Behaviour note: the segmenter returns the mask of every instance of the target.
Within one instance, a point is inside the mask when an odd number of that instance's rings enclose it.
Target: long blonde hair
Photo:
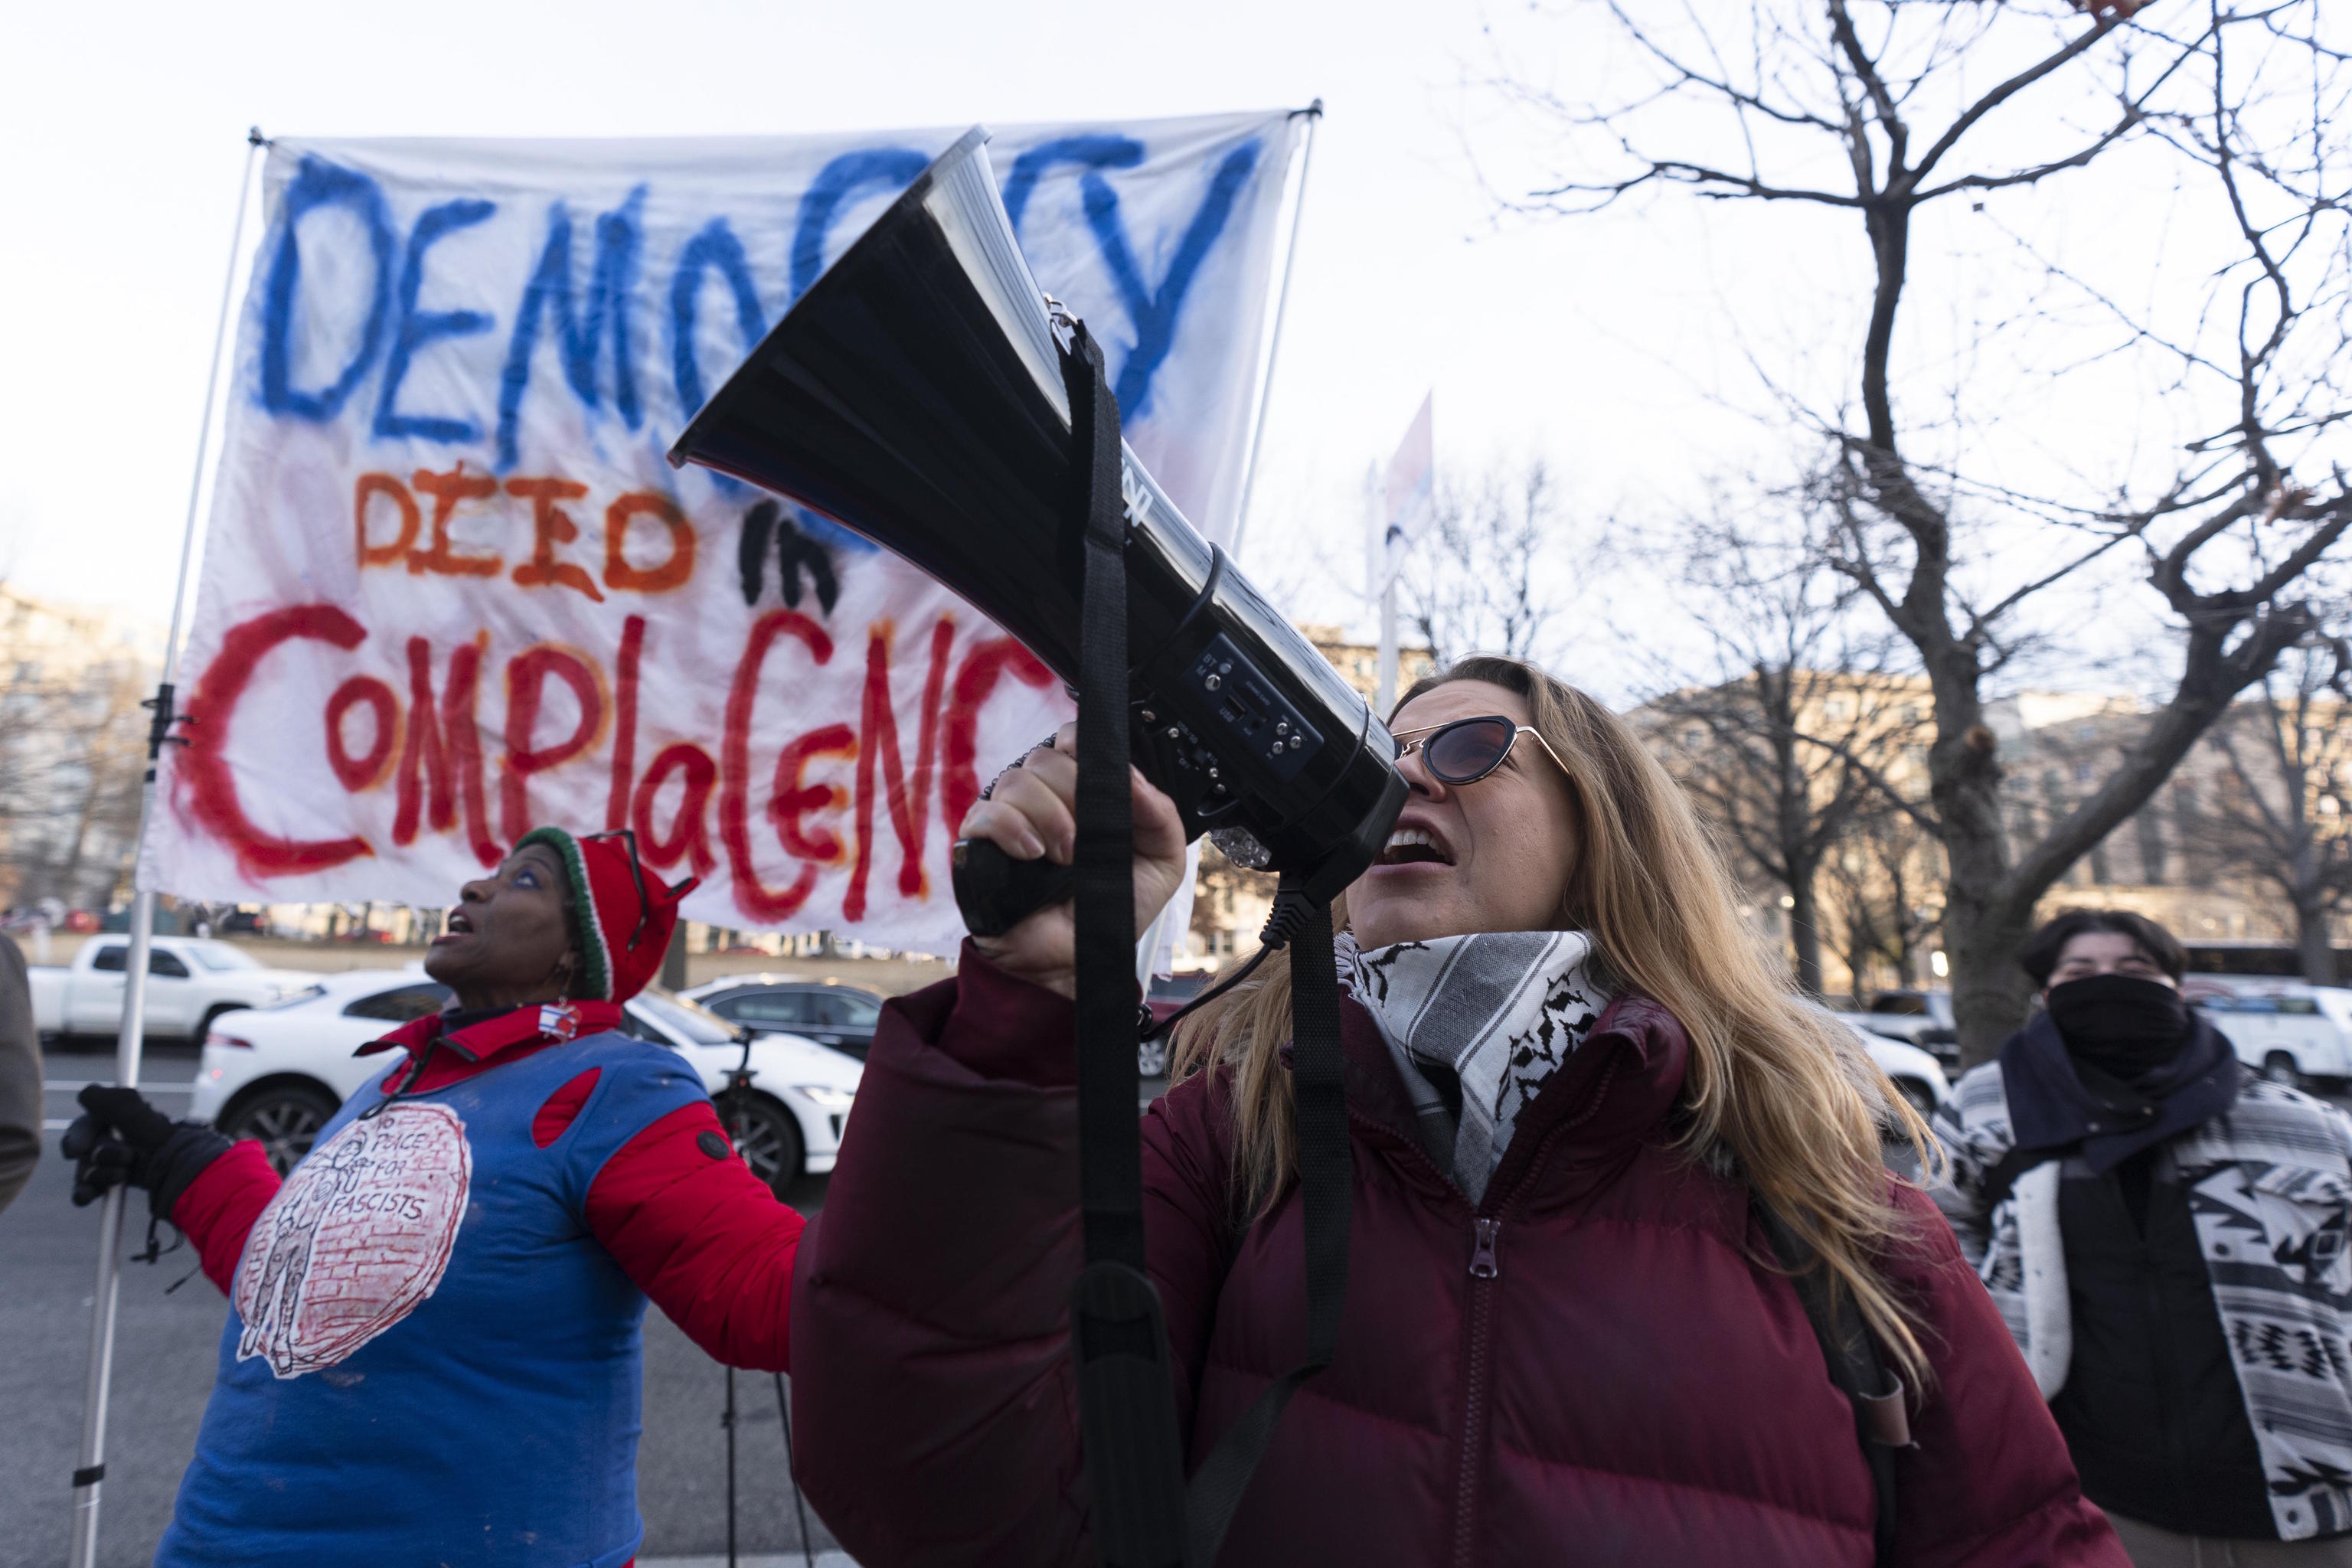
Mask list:
[[[1875,1259],[1906,1242],[1910,1221],[1887,1199],[1879,1119],[1890,1116],[1927,1166],[1934,1144],[1924,1123],[1830,1016],[1801,1002],[1740,921],[1733,880],[1682,792],[1627,724],[1591,697],[1517,659],[1474,656],[1415,684],[1398,706],[1444,682],[1475,679],[1516,692],[1528,703],[1531,723],[1567,764],[1580,840],[1559,910],[1560,928],[1587,931],[1614,978],[1663,1005],[1686,1032],[1692,1045],[1681,1100],[1686,1121],[1677,1147],[1696,1158],[1728,1152],[1740,1174],[1828,1266],[1833,1289],[1850,1290],[1876,1337],[1915,1390],[1926,1385],[1929,1369],[1908,1307],[1899,1300]],[[1290,1184],[1297,1167],[1289,1077],[1278,1058],[1292,1028],[1289,954],[1276,952],[1254,976],[1185,1021],[1176,1041],[1171,1072],[1178,1080],[1216,1065],[1231,1068],[1236,1205],[1244,1213],[1263,1214]]]

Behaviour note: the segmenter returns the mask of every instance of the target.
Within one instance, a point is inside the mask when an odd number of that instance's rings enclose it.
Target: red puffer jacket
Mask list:
[[[1337,1360],[1291,1402],[1231,1530],[1223,1565],[1612,1563],[1868,1568],[1874,1495],[1849,1405],[1828,1382],[1818,1343],[1792,1287],[1756,1259],[1770,1256],[1740,1186],[1707,1174],[1661,1146],[1688,1057],[1685,1035],[1655,1004],[1632,997],[1612,1005],[1585,1045],[1523,1113],[1486,1201],[1475,1210],[1419,1148],[1404,1089],[1368,1016],[1349,1005],[1343,1027],[1355,1160],[1350,1277]],[[803,1246],[795,1290],[793,1396],[804,1487],[845,1546],[869,1568],[911,1563],[1074,1564],[1089,1559],[1064,1297],[1080,1265],[1069,1003],[997,971],[967,948],[959,976],[887,1009],[822,1218]],[[1898,1457],[1899,1562],[1911,1564],[2128,1564],[2102,1516],[2083,1499],[2061,1438],[1987,1295],[1925,1199],[1901,1190],[1921,1232],[1895,1273],[1922,1312],[1938,1381],[1912,1420],[1916,1447]],[[1234,1217],[1223,1089],[1199,1078],[1169,1093],[1144,1121],[1150,1268],[1164,1298],[1192,1464],[1304,1347],[1305,1293],[1297,1192],[1254,1225]],[[1480,1217],[1496,1221],[1491,1278],[1469,1272]]]

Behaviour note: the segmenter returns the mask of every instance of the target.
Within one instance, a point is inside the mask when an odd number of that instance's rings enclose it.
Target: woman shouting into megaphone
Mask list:
[[[78,1204],[121,1182],[149,1189],[154,1214],[188,1233],[208,1277],[231,1298],[215,1385],[156,1562],[170,1568],[319,1568],[344,1564],[625,1564],[643,1537],[634,1472],[641,1397],[641,1319],[650,1298],[714,1359],[765,1371],[787,1367],[790,1279],[803,1223],[736,1158],[698,1076],[670,1051],[624,1033],[622,1006],[659,968],[683,893],[646,876],[627,834],[581,837],[545,826],[526,836],[492,876],[467,883],[425,965],[455,994],[451,1010],[409,1023],[371,1047],[390,1063],[345,1103],[282,1184],[255,1142],[232,1144],[205,1126],[171,1123],[131,1089],[87,1089],[65,1152],[79,1161]]]
[[[1233,1518],[1220,1564],[2125,1564],[1986,1292],[1926,1197],[1881,1166],[1881,1126],[1926,1132],[1853,1043],[1771,973],[1738,914],[1732,885],[1676,787],[1627,725],[1589,697],[1517,661],[1480,658],[1413,688],[1392,719],[1411,796],[1381,857],[1344,896],[1342,1043],[1352,1159],[1352,1249],[1335,1359],[1289,1402]],[[796,1304],[803,1481],[837,1536],[863,1563],[1076,1564],[1094,1560],[1066,1311],[1080,1258],[1070,910],[1066,905],[967,949],[956,978],[887,1008]],[[1143,1119],[1143,1195],[1150,1271],[1163,1303],[1189,1469],[1297,1358],[1309,1299],[1288,1065],[1288,954],[1192,1020],[1176,1043],[1175,1085]],[[1072,858],[1076,769],[1069,733],[1004,777],[963,827],[1018,858]],[[1171,803],[1139,778],[1133,794],[1139,930],[1181,879],[1182,835]],[[1832,1384],[1810,1300],[1838,1303],[1898,1383],[1868,1410]]]

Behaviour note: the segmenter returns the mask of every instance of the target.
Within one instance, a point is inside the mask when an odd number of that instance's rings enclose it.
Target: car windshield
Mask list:
[[[697,1045],[731,1044],[740,1037],[739,1028],[696,1003],[661,989],[647,988],[632,1000],[671,1032]]]
[[[264,967],[248,953],[226,943],[211,940],[199,940],[184,943],[184,952],[204,968],[215,972],[258,969]]]

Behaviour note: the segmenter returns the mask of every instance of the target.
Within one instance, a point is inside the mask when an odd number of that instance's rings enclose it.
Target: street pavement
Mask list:
[[[73,1467],[79,1436],[96,1252],[97,1211],[69,1205],[70,1169],[56,1155],[58,1132],[74,1113],[73,1092],[82,1082],[111,1080],[112,1053],[48,1056],[46,1155],[28,1186],[0,1217],[0,1568],[59,1568],[67,1560]],[[214,1375],[226,1303],[200,1274],[166,1291],[194,1267],[185,1247],[152,1267],[131,1263],[122,1269],[102,1501],[100,1563],[111,1568],[148,1564],[167,1520]],[[646,1315],[645,1429],[638,1454],[640,1507],[648,1529],[640,1558],[724,1559],[727,1542],[724,1410],[726,1374],[654,1309]],[[739,1548],[749,1558],[803,1564],[773,1381],[764,1374],[738,1373]],[[192,1050],[151,1047],[142,1084],[167,1112],[184,1108],[196,1060]],[[146,1198],[135,1194],[127,1211],[127,1251],[144,1246]],[[804,1178],[790,1196],[808,1215],[822,1208],[826,1183]],[[811,1544],[822,1553],[835,1543],[812,1514]],[[837,1552],[822,1568],[854,1568]]]

